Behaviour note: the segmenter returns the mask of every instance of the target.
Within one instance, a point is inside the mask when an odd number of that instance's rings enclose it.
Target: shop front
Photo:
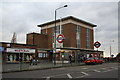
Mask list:
[[[47,51],[48,50],[37,49],[37,57],[39,58],[37,58],[40,62],[45,61],[49,61],[49,55]]]
[[[102,59],[103,57],[103,51],[90,50],[80,50],[80,53],[82,53],[81,56],[82,59],[85,60],[88,58],[90,58],[90,57]]]
[[[84,49],[70,48],[62,48],[60,49],[56,49],[56,52],[55,57],[56,63],[63,63],[61,62],[65,63],[69,63],[70,58],[69,58],[71,55],[71,59],[73,63],[76,62],[74,63],[78,62],[76,63],[83,62],[88,58],[91,57],[95,57],[99,58],[99,59],[103,57],[103,51],[88,50]]]
[[[73,50],[61,49],[56,49],[55,57],[56,63],[69,63],[69,56],[71,56],[72,63],[73,62],[75,62],[75,53],[77,53]]]
[[[29,62],[30,58],[30,56],[35,56],[35,49],[21,48],[6,48],[6,62],[9,63],[16,63],[20,61],[25,62]]]

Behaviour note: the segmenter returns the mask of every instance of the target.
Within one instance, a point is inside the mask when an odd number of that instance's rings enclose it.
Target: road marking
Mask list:
[[[105,70],[107,71],[103,71],[103,72],[107,72],[112,70]]]
[[[46,80],[50,80],[50,77],[47,77]]]
[[[89,69],[87,68],[81,68],[84,69]]]
[[[101,69],[105,69],[107,68],[103,68]]]
[[[106,71],[110,71],[112,70],[108,70]]]
[[[69,74],[67,74],[68,78],[72,78],[73,77]]]
[[[96,70],[92,70],[96,72],[102,72],[97,70]]]
[[[83,74],[88,76],[90,74],[88,74],[84,72],[80,72]]]
[[[7,69],[10,70],[12,69]]]
[[[75,77],[78,78],[82,78],[86,76],[81,76],[79,77]]]
[[[118,67],[110,67],[110,69],[118,69]]]

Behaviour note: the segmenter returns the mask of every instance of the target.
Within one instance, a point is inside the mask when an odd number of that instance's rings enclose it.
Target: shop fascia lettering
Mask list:
[[[15,52],[29,52],[29,50],[25,50],[21,49],[22,50],[15,50]]]
[[[10,52],[19,53],[35,53],[35,49],[29,49],[17,48],[7,48],[6,52]]]

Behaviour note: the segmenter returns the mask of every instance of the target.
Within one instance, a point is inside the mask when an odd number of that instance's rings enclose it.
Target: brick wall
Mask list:
[[[64,45],[64,47],[76,47],[76,25],[70,23],[68,24],[63,25],[63,34],[65,37],[65,39],[63,43]]]
[[[94,49],[94,35],[93,30],[90,30],[90,48],[93,49]]]
[[[47,34],[48,38],[47,44],[48,42],[49,44],[47,46],[47,48],[50,48],[48,49],[52,48],[53,42],[53,28],[47,28],[49,29],[45,29],[41,30],[42,35],[43,34]]]
[[[35,45],[39,48],[49,48],[47,47],[48,43],[48,35],[35,33],[29,33],[31,34],[27,34],[27,38],[26,43],[29,44]]]
[[[76,31],[77,25],[70,23],[62,25],[63,27],[63,34],[65,38],[64,42],[63,43],[64,47],[72,47],[76,48]],[[49,49],[52,48],[53,38],[53,28],[47,28],[49,29],[44,29],[40,32],[43,34],[43,33],[48,35],[48,47]],[[80,28],[80,48],[86,48],[86,28],[82,26]],[[90,29],[90,49],[94,49],[93,42],[94,42],[93,31],[94,30]]]
[[[81,34],[80,32],[81,38],[80,37],[81,40],[81,48],[86,48],[86,28],[85,28],[81,26]]]

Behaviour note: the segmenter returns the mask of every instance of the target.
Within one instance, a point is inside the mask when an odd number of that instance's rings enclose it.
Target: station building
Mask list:
[[[68,63],[69,59],[69,55],[72,55],[72,61],[76,62],[77,61],[84,61],[86,58],[91,57],[95,57],[102,58],[103,56],[103,51],[94,50],[94,27],[98,26],[80,19],[76,18],[72,16],[69,16],[64,18],[56,20],[56,39],[59,34],[65,35],[64,36],[65,40],[61,43],[60,44],[57,40],[56,43],[56,53],[53,53],[54,44],[54,40],[55,36],[54,35],[55,21],[51,21],[46,23],[40,24],[37,26],[40,28],[40,32],[42,33],[34,33],[36,32],[26,34],[26,44],[17,43],[1,42],[0,43],[0,56],[2,56],[3,62],[4,63],[19,63],[21,57],[23,62],[29,62],[30,56],[33,56],[37,58],[38,60],[43,61],[53,61],[55,56],[56,62],[60,63],[60,62],[64,60],[65,63]]]
[[[103,51],[100,51],[94,50],[94,27],[97,27],[97,25],[90,23],[80,19],[76,18],[72,16],[69,16],[64,18],[56,20],[56,39],[59,34],[60,34],[64,35],[65,39],[64,39],[63,43],[58,43],[60,42],[56,41],[56,51],[55,56],[57,61],[60,61],[64,58],[65,61],[68,61],[68,56],[71,55],[72,55],[73,62],[74,61],[75,61],[87,58],[91,56],[94,57],[102,58],[103,56]],[[40,32],[42,33],[31,33],[27,34],[26,43],[26,44],[35,45],[37,46],[37,53],[38,57],[42,58],[44,57],[48,57],[48,54],[51,61],[52,59],[53,61],[54,53],[53,55],[54,41],[54,33],[55,21],[51,21],[46,23],[40,24],[37,26],[40,27]],[[46,55],[44,52],[45,51],[41,52],[41,48],[42,49],[48,52],[47,53]]]

